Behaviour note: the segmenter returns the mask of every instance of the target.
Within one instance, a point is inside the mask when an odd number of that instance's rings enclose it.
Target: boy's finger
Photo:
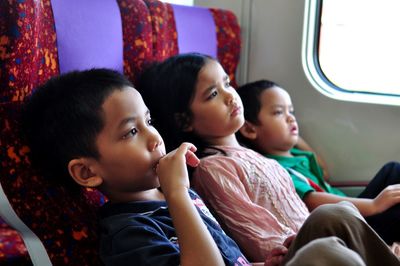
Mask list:
[[[187,152],[185,151],[189,150],[193,152],[196,152],[197,149],[194,144],[187,142],[183,142],[185,143],[182,143],[180,147],[184,147],[182,148],[186,150],[183,152]]]
[[[185,155],[186,159],[186,162],[189,166],[194,167],[199,166],[197,165],[201,162],[200,161],[196,155],[190,150],[189,149]]]

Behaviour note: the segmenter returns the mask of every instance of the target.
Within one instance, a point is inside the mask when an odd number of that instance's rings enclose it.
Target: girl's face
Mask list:
[[[213,60],[208,60],[199,73],[193,99],[190,106],[191,116],[191,120],[189,130],[193,131],[198,136],[210,144],[217,145],[221,145],[225,143],[227,138],[234,138],[234,133],[244,124],[243,107],[242,102],[235,89],[231,87],[229,78],[219,63]]]

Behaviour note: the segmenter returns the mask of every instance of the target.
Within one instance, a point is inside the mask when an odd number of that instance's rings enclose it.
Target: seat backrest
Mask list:
[[[192,7],[177,5],[162,2],[155,0],[144,0],[148,7],[151,17],[153,33],[153,56],[154,60],[161,61],[171,56],[179,53],[196,52],[200,52],[211,56],[217,58],[229,76],[234,86],[236,86],[235,74],[239,62],[241,45],[240,28],[236,17],[233,12],[226,10],[210,8]]]
[[[123,72],[134,82],[138,75],[147,64],[155,60],[161,60],[176,53],[194,51],[207,53],[218,58],[233,80],[239,58],[240,44],[239,26],[234,15],[230,11],[178,6],[155,1],[131,0],[67,0],[26,0],[22,1],[0,1],[0,182],[14,210],[26,225],[33,230],[42,241],[54,265],[95,265],[100,264],[97,245],[96,210],[105,200],[98,191],[87,191],[75,198],[63,188],[52,186],[31,166],[28,147],[20,140],[19,123],[19,115],[23,101],[35,88],[53,76],[72,70],[96,67],[109,67]],[[208,32],[203,29],[203,38],[210,39],[210,45],[199,47],[197,41],[193,42],[194,34],[200,34],[199,30],[183,29],[188,20],[193,22],[196,17],[199,27],[206,25]],[[192,12],[190,16],[185,15]]]

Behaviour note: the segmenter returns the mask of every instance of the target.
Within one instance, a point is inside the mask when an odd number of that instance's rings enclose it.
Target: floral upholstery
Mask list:
[[[77,197],[73,197],[61,187],[53,187],[39,174],[30,166],[29,149],[20,139],[18,119],[24,98],[36,87],[51,77],[59,74],[59,65],[57,51],[57,39],[50,0],[20,0],[16,1],[0,1],[0,132],[0,181],[11,204],[18,215],[41,239],[54,265],[100,265],[97,249],[96,220],[95,212],[97,207],[105,200],[97,191],[89,191]],[[8,264],[13,258],[23,254],[27,257],[23,244],[15,231],[3,227],[4,236],[8,235],[6,244],[0,245],[0,264],[6,260]],[[132,71],[137,71],[132,67]]]
[[[150,13],[143,1],[139,0],[118,0],[118,4],[120,9],[123,28],[124,58],[124,74],[134,82],[136,80],[137,76],[146,66],[152,59],[153,52],[152,39],[152,31]]]
[[[17,232],[9,227],[5,222],[0,219],[0,263],[1,265],[6,263],[10,264],[19,265],[29,265],[30,262],[28,257],[27,257],[25,245]]]
[[[152,41],[153,47],[153,60],[158,61],[162,61],[167,58],[173,55],[178,54],[178,48],[176,27],[172,8],[170,4],[165,3],[155,0],[144,0],[149,10],[151,18],[151,22],[153,31],[153,37]]]
[[[241,47],[240,28],[235,15],[231,11],[211,8],[210,10],[214,18],[216,26],[217,37],[218,51],[218,59],[221,64],[230,77],[233,86],[237,87],[235,76],[237,66],[239,62],[240,52]]]
[[[96,219],[95,211],[106,199],[96,190],[87,191],[73,198],[64,188],[51,186],[30,164],[29,149],[20,139],[19,124],[19,116],[24,99],[38,86],[50,78],[60,73],[57,36],[52,7],[51,0],[9,0],[0,2],[0,176],[0,182],[14,210],[27,226],[29,226],[42,241],[54,265],[100,265],[97,249]],[[155,60],[159,61],[179,52],[175,22],[172,6],[155,0],[117,0],[121,16],[123,43],[123,71],[133,82],[147,64]],[[230,12],[210,9],[217,26],[218,58],[230,75],[234,76],[239,57],[240,43],[239,29],[235,17]],[[0,264],[14,261],[19,265],[30,262],[24,245],[17,233],[0,221]]]

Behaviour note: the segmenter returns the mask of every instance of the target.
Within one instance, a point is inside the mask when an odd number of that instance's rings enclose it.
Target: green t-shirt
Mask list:
[[[303,199],[306,194],[315,190],[309,183],[305,178],[308,178],[318,185],[322,189],[326,192],[337,195],[346,196],[343,192],[336,188],[331,187],[323,178],[323,172],[321,168],[318,164],[314,153],[293,148],[290,152],[294,157],[289,157],[272,155],[266,154],[265,156],[276,160],[287,170],[292,178],[297,194]]]

